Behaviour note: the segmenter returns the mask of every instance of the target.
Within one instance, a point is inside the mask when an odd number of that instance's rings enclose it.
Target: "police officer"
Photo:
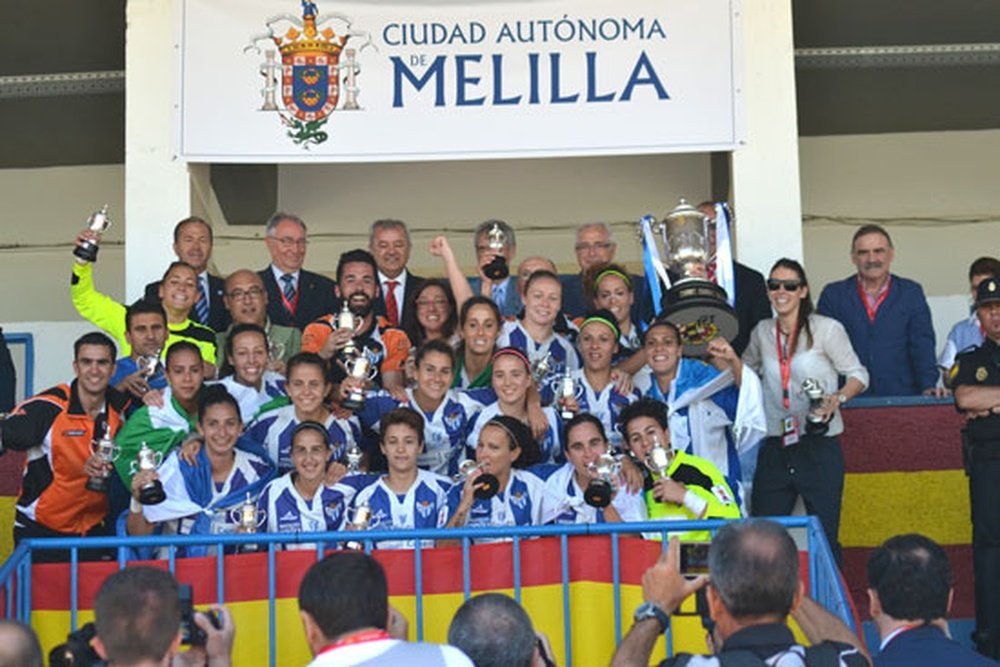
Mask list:
[[[981,282],[977,290],[976,311],[984,333],[984,342],[980,347],[960,354],[950,372],[957,408],[969,418],[963,433],[966,468],[969,476],[973,531],[976,615],[975,643],[980,652],[995,659],[1000,657],[1000,537],[1000,279],[991,278]]]

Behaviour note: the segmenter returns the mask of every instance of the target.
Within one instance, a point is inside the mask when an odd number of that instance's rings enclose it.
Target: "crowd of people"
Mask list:
[[[685,356],[683,331],[654,305],[645,281],[615,262],[616,244],[608,226],[594,222],[576,230],[577,273],[562,276],[547,257],[527,257],[517,264],[516,231],[503,221],[489,219],[474,230],[478,275],[466,278],[446,236],[429,243],[446,279],[426,279],[409,272],[410,236],[405,222],[386,219],[372,223],[368,248],[348,250],[336,262],[335,280],[304,270],[308,227],[297,216],[278,212],[267,223],[265,239],[272,263],[258,272],[241,268],[224,279],[210,274],[212,227],[199,217],[181,220],[174,229],[175,262],[132,305],[124,306],[97,289],[95,263],[74,257],[70,290],[75,308],[99,329],[75,341],[72,380],[25,400],[0,422],[2,448],[28,452],[14,526],[15,542],[32,537],[104,535],[207,535],[232,532],[290,532],[590,523],[787,515],[800,497],[808,513],[817,515],[839,563],[839,527],[844,478],[841,406],[856,396],[947,395],[954,387],[957,406],[971,418],[968,431],[977,585],[977,640],[983,653],[1000,656],[998,463],[1000,459],[1000,361],[1000,262],[982,257],[969,270],[977,312],[954,327],[938,360],[929,309],[920,285],[890,272],[894,251],[889,232],[872,224],[857,229],[849,252],[857,272],[822,289],[816,308],[804,267],[794,259],[779,258],[766,275],[734,262],[737,337],[712,339],[703,356]],[[683,541],[709,541],[705,532],[673,533]],[[411,540],[385,540],[376,549],[411,547]],[[211,546],[185,546],[179,556],[209,553]],[[82,558],[114,558],[115,554],[93,548]],[[97,244],[100,237],[87,229],[77,240]],[[34,559],[61,559],[66,555],[42,550]],[[714,255],[698,273],[716,275]]]

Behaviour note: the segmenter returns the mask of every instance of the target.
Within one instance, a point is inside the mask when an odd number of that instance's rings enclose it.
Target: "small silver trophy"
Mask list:
[[[103,433],[100,438],[92,443],[93,452],[105,466],[101,475],[88,478],[85,486],[87,490],[99,493],[108,493],[110,486],[109,477],[111,465],[117,460],[121,450],[114,442],[110,434],[110,427],[105,424]]]
[[[553,358],[550,350],[546,350],[545,354],[534,359],[530,363],[530,374],[533,382],[538,386],[543,385],[553,369]]]
[[[823,409],[824,399],[824,392],[822,384],[819,380],[812,378],[808,378],[802,382],[802,389],[809,401],[809,412],[806,419],[806,433],[817,435],[823,435],[828,431],[829,425],[827,420],[821,413]]]
[[[88,220],[88,229],[99,236],[106,232],[111,226],[111,222],[108,216],[108,205],[104,204],[100,210],[92,214]],[[78,258],[87,262],[95,262],[96,260],[99,248],[99,237],[97,241],[88,239],[83,241],[74,248],[73,255]]]
[[[144,441],[137,454],[136,459],[130,463],[130,474],[134,476],[140,471],[156,470],[162,462],[164,456],[161,452],[150,449]],[[142,486],[140,490],[139,503],[146,505],[155,505],[161,503],[167,498],[160,480],[155,479]]]
[[[499,490],[499,482],[498,478],[487,471],[489,466],[487,462],[479,463],[471,459],[465,459],[458,464],[458,474],[453,477],[453,481],[457,483],[464,484],[475,471],[480,470],[483,472],[477,477],[474,487],[473,495],[477,499],[483,500],[491,498],[497,494]]]
[[[349,309],[348,300],[345,299],[341,309],[334,318],[333,327],[336,330],[346,329],[352,331],[352,337],[343,348],[342,353],[345,357],[350,357],[356,353],[358,348],[355,343],[354,338],[361,330],[364,325],[364,320]]]
[[[489,279],[494,282],[504,280],[509,274],[509,269],[506,258],[502,254],[507,245],[507,235],[496,221],[487,233],[487,246],[494,253],[493,257],[489,263],[482,267],[483,274]]]
[[[365,531],[376,527],[379,522],[373,519],[371,508],[367,502],[362,503],[347,512],[350,514],[349,519],[348,528],[352,530],[361,531]],[[345,547],[350,550],[359,551],[364,550],[364,545],[363,541],[357,540],[350,540],[346,542]]]
[[[663,446],[657,437],[654,441],[654,445],[648,453],[644,462],[647,467],[653,474],[655,478],[662,478],[667,476],[666,472],[669,468],[674,457],[673,450]]]
[[[354,352],[344,360],[344,367],[348,377],[367,383],[371,382],[376,377],[378,370],[369,356],[367,350],[355,348]],[[342,406],[346,409],[355,411],[363,407],[365,401],[364,390],[363,386],[353,388],[342,402]]]
[[[363,452],[356,442],[351,442],[346,451],[345,456],[347,464],[347,470],[348,474],[353,474],[359,472],[363,456]]]
[[[136,360],[137,367],[143,377],[147,379],[154,377],[161,368],[161,364],[160,357],[162,350],[158,349],[149,355],[139,355]]]
[[[229,511],[230,522],[235,524],[235,534],[257,534],[258,528],[266,522],[267,514],[263,508],[258,508],[251,498],[247,492],[244,502]],[[242,544],[237,550],[242,553],[250,553],[258,551],[259,547],[257,544]]]
[[[279,361],[284,358],[286,347],[284,343],[267,337],[269,359],[272,361]]]
[[[599,508],[607,507],[611,502],[615,491],[618,485],[618,478],[621,464],[619,458],[612,454],[606,452],[588,465],[588,471],[592,477],[584,493],[585,502],[591,506]]]
[[[566,401],[573,399],[577,399],[583,394],[583,387],[574,376],[572,370],[567,366],[558,380],[556,396],[562,407],[560,415],[563,420],[569,420],[573,418],[576,413],[566,408]]]

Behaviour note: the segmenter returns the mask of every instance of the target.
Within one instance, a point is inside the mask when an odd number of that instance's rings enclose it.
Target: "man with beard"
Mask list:
[[[330,313],[316,320],[304,329],[301,351],[318,353],[325,360],[334,360],[331,366],[335,380],[340,381],[346,376],[342,363],[342,351],[352,339],[357,348],[365,351],[377,372],[373,380],[374,384],[386,389],[403,386],[403,368],[410,349],[410,341],[403,331],[390,326],[387,319],[374,315],[374,304],[380,293],[376,262],[370,253],[359,248],[340,255],[337,270],[336,296],[344,302],[360,322],[360,326],[337,328],[337,313]]]
[[[871,376],[865,396],[927,395],[944,396],[948,391],[937,387],[938,377],[935,354],[935,339],[929,307],[920,283],[890,274],[890,269],[894,256],[894,248],[888,232],[878,225],[864,225],[855,232],[852,243],[851,258],[857,269],[857,274],[825,286],[819,300],[817,310],[819,314],[835,318],[843,324],[859,359]]]

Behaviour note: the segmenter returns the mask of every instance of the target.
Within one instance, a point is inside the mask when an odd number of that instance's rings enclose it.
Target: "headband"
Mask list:
[[[621,335],[620,330],[617,324],[605,317],[598,315],[591,315],[583,320],[579,328],[581,332],[586,325],[592,322],[599,322],[604,324],[609,327],[617,338]]]
[[[506,348],[501,348],[495,352],[490,362],[495,362],[500,356],[507,355],[515,356],[523,362],[527,368],[531,368],[531,363],[526,355],[519,349],[512,347],[504,347]]]
[[[302,421],[293,430],[291,439],[294,441],[295,437],[301,432],[312,430],[317,432],[322,435],[324,442],[328,446],[330,447],[329,434],[323,425],[314,421]]]
[[[614,275],[620,277],[626,284],[630,290],[632,287],[632,280],[628,275],[621,271],[612,268],[610,269],[605,269],[598,274],[594,280],[594,286],[598,285],[603,278],[610,275]]]

